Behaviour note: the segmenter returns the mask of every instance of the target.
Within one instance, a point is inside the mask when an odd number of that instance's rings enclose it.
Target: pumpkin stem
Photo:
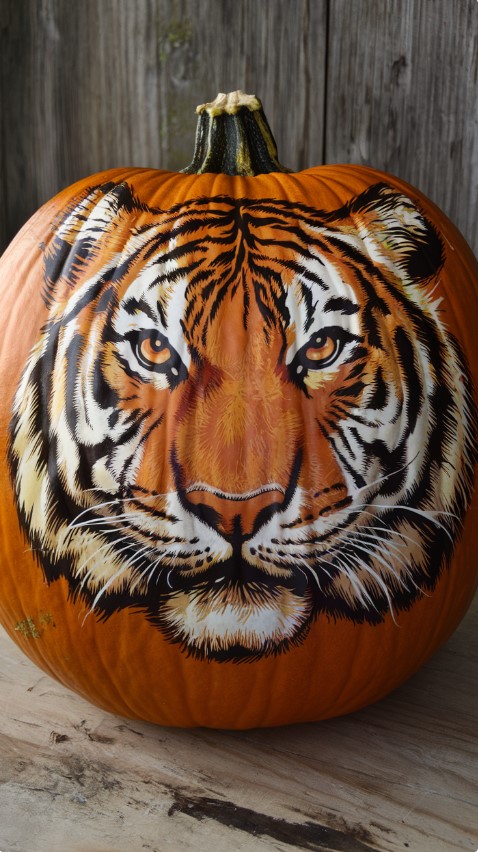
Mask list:
[[[254,95],[248,95],[239,90],[228,94],[219,93],[214,101],[200,105],[196,110],[198,117],[194,157],[190,165],[180,171],[187,174],[218,173],[233,175],[252,176],[273,172],[290,172],[291,170],[283,166],[277,158],[277,147],[259,99]]]

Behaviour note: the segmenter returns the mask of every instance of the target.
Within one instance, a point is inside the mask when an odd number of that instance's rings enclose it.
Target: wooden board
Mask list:
[[[32,665],[0,630],[0,852],[166,852],[216,852],[305,849],[341,852],[454,852],[476,852],[478,845],[478,598],[454,636],[415,677],[383,701],[354,715],[321,723],[242,732],[168,729],[105,714],[56,683]]]
[[[350,162],[371,165],[397,175],[416,186],[442,208],[460,229],[478,254],[478,79],[478,3],[466,0],[333,0],[330,5],[327,84],[326,143],[326,162]]]
[[[214,98],[217,92],[241,88],[260,96],[277,140],[281,162],[296,170],[326,162],[355,162],[373,164],[415,184],[447,212],[478,254],[478,4],[472,0],[232,0],[84,0],[80,4],[57,0],[2,0],[0,7],[0,87],[3,148],[0,167],[0,250],[41,203],[75,180],[108,167],[135,165],[178,170],[192,159],[197,103]]]
[[[55,0],[3,0],[0,16],[2,47],[0,54],[0,81],[5,119],[5,153],[0,168],[0,183],[6,203],[6,228],[9,239],[38,206],[69,183],[103,169],[131,165],[177,170],[188,165],[193,156],[197,104],[213,99],[219,91],[245,90],[261,96],[284,162],[296,170],[322,161],[324,96],[326,0],[240,0],[134,0],[82,0],[81,4]]]

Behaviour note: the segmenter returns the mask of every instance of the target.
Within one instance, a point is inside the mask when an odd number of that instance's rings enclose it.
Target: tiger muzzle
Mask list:
[[[302,449],[296,452],[289,480],[286,486],[276,482],[263,484],[256,488],[238,493],[230,493],[208,483],[198,482],[186,483],[184,470],[179,461],[174,449],[171,456],[178,495],[185,509],[216,530],[227,540],[240,547],[242,542],[253,536],[274,514],[282,512],[287,508],[297,486],[302,460]]]
[[[276,483],[253,492],[246,492],[239,494],[231,494],[205,485],[189,487],[186,491],[185,498],[195,509],[195,514],[202,509],[209,518],[215,517],[214,526],[221,535],[228,539],[234,538],[238,535],[242,538],[247,538],[253,534],[259,517],[265,518],[282,509],[285,495],[285,489]]]

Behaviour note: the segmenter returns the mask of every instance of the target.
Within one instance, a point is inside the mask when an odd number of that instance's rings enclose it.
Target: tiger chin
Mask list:
[[[166,210],[152,209],[136,198],[127,183],[94,186],[68,211],[44,253],[44,296],[49,315],[23,372],[14,401],[10,435],[9,464],[20,523],[49,584],[64,576],[73,598],[83,601],[86,617],[104,618],[128,608],[132,618],[145,617],[169,640],[200,659],[250,661],[300,645],[317,617],[377,624],[409,608],[420,596],[431,593],[451,556],[471,496],[477,429],[468,370],[457,342],[446,330],[435,288],[445,252],[437,232],[411,200],[384,183],[374,185],[338,210],[326,212],[288,201],[236,199],[223,196],[199,198]]]

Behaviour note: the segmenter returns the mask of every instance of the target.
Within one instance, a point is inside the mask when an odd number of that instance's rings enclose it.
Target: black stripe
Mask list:
[[[367,404],[367,409],[374,410],[381,410],[386,407],[389,399],[389,389],[383,378],[383,373],[382,368],[379,364],[375,375],[372,395]]]
[[[154,322],[157,322],[158,317],[151,308],[149,304],[143,299],[138,299],[132,296],[123,301],[122,306],[128,315],[133,315],[139,311],[143,313]]]
[[[343,315],[352,315],[356,313],[360,310],[360,306],[349,299],[344,297],[332,297],[324,304],[324,312],[340,311]]]
[[[299,279],[300,288],[303,301],[305,306],[306,314],[306,321],[304,325],[304,331],[308,331],[313,323],[314,315],[314,310],[317,303],[313,301],[312,294],[310,289],[303,280]]]
[[[333,438],[327,431],[317,418],[317,423],[323,435],[327,440],[331,446],[335,454],[345,469],[351,476],[355,484],[359,488],[364,487],[366,483],[362,475],[351,466],[340,451],[339,451]]]
[[[363,382],[359,381],[353,384],[349,385],[345,385],[334,390],[334,396],[343,397],[350,399],[356,399],[360,395],[363,390],[365,386]]]
[[[420,411],[424,401],[423,387],[421,377],[417,369],[414,348],[407,333],[402,327],[398,327],[395,331],[394,336],[394,340],[398,356],[406,380],[407,396],[406,408],[407,420],[407,434],[411,434],[415,428]]]

